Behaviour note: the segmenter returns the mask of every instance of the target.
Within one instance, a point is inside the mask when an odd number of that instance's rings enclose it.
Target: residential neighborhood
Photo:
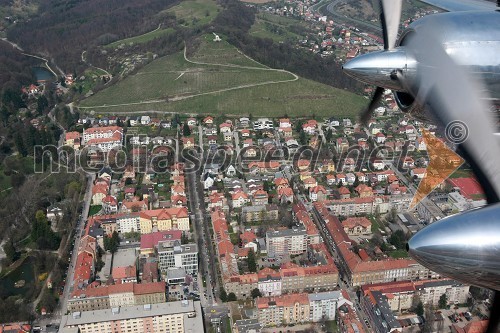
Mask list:
[[[333,323],[339,332],[350,332],[349,327],[356,327],[357,332],[405,332],[424,324],[425,317],[417,311],[417,305],[426,308],[462,306],[470,301],[469,286],[448,279],[422,266],[408,256],[404,247],[407,240],[427,224],[464,209],[485,205],[475,178],[463,173],[448,180],[412,211],[407,210],[429,161],[421,132],[435,129],[387,109],[364,128],[350,119],[230,118],[210,117],[163,119],[138,117],[134,123],[128,118],[119,119],[125,126],[111,126],[87,119],[89,126],[81,135],[67,133],[65,143],[77,152],[89,156],[99,168],[95,175],[90,198],[90,215],[84,224],[75,259],[74,272],[65,306],[69,314],[109,310],[115,307],[193,301],[217,312],[209,319],[219,324],[224,313],[228,313],[229,326],[239,332],[247,326],[266,333],[269,328],[302,325],[321,328],[326,323]],[[126,168],[115,169],[101,157],[112,155],[116,149],[128,153]],[[291,140],[308,147],[306,153],[288,148]],[[160,155],[169,165],[161,169],[150,163]],[[357,155],[364,150],[377,152],[373,159],[362,159]],[[188,151],[199,152],[194,159],[185,157]],[[176,126],[166,129],[161,124],[175,122]],[[140,158],[136,158],[139,149],[144,150]]]
[[[468,140],[475,133],[447,104],[437,83],[429,86],[425,76],[441,76],[440,66],[450,70],[449,81],[468,76],[462,70],[473,57],[452,58],[469,47],[497,47],[494,40],[453,42],[461,47],[447,50],[448,29],[463,29],[457,23],[464,14],[470,30],[477,29],[462,8],[458,14],[427,1],[404,0],[389,14],[386,1],[344,0],[221,1],[210,0],[87,2],[13,1],[0,5],[4,17],[1,25],[4,66],[0,66],[0,216],[0,332],[67,333],[119,332],[212,333],[485,333],[498,301],[493,263],[488,270],[477,262],[492,261],[486,250],[498,248],[482,239],[454,237],[438,228],[452,220],[472,228],[477,212],[494,222],[492,203],[499,200],[491,181],[494,156],[487,141],[477,152]],[[453,18],[433,30],[439,40],[410,29],[448,14]],[[348,67],[348,61],[374,51],[382,64]],[[466,136],[465,141],[451,141],[449,125],[456,116]],[[412,243],[434,227],[434,244],[416,244],[426,251],[415,254]],[[435,43],[449,62],[431,58],[423,45]],[[453,276],[462,255],[470,268]],[[472,92],[475,85],[464,79],[460,86]],[[487,80],[482,93],[499,86]],[[401,62],[390,68],[382,57]],[[446,273],[439,265],[454,268]],[[488,76],[497,67],[488,66]]]

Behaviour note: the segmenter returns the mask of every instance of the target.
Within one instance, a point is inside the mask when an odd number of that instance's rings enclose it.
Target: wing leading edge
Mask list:
[[[449,11],[463,11],[486,10],[493,10],[497,9],[496,4],[492,2],[481,0],[420,0],[420,1],[442,9]]]

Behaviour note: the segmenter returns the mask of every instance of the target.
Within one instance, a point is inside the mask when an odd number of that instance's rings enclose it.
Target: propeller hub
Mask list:
[[[410,256],[420,263],[433,271],[465,283],[496,290],[500,290],[500,225],[499,221],[500,211],[500,203],[482,208],[451,216],[431,224],[412,237],[408,243],[408,248]]]
[[[415,59],[409,54],[404,47],[398,47],[392,50],[387,50],[374,52],[359,56],[346,63],[343,67],[343,71],[348,75],[358,80],[368,84],[399,91],[405,91],[406,84],[402,82],[398,78],[398,71],[402,76],[406,80],[413,78],[416,71],[417,63]]]

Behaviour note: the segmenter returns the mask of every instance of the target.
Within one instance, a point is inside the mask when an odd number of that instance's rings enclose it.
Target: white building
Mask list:
[[[278,255],[286,255],[301,254],[307,250],[307,232],[303,226],[295,229],[289,229],[277,231],[268,231],[266,234],[266,239],[268,255],[270,257],[274,257]]]
[[[322,320],[335,320],[336,309],[340,299],[343,297],[340,291],[329,291],[331,292],[326,292],[310,294],[308,296],[310,304],[310,321],[314,322],[318,322]]]
[[[97,333],[120,332],[125,333],[148,332],[154,333],[161,332],[181,333],[188,332],[199,332],[203,325],[203,320],[200,301],[183,301],[153,304],[148,304],[137,306],[131,306],[117,307],[110,309],[79,312],[73,312],[71,315],[63,316],[61,323],[61,331],[66,332]]]
[[[140,232],[140,218],[139,213],[132,213],[130,214],[129,214],[117,216],[116,220],[120,233],[139,232]]]
[[[436,306],[438,305],[440,297],[444,294],[448,295],[447,296],[448,304],[463,304],[467,302],[469,291],[469,286],[465,285],[453,280],[439,280],[435,281],[429,281],[417,286],[417,292],[423,304],[428,304]]]
[[[117,147],[121,147],[123,140],[123,128],[116,126],[111,126],[107,127],[100,127],[90,128],[83,131],[83,140],[82,144],[90,147],[97,148],[104,152],[108,152],[112,149]]]
[[[281,277],[279,273],[268,268],[267,269],[261,270],[258,275],[259,276],[258,281],[258,288],[263,296],[277,296],[281,295],[282,291],[282,282]],[[267,270],[269,270],[269,274],[266,274]]]
[[[170,242],[159,241],[158,246],[158,258],[159,268],[162,273],[166,272],[168,268],[184,268],[187,274],[196,274],[198,270],[198,248],[195,243],[182,245],[177,241],[173,247]]]

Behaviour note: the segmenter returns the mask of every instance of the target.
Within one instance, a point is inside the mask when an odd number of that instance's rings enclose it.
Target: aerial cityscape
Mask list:
[[[498,332],[500,272],[496,221],[500,194],[497,142],[480,135],[491,135],[498,120],[491,117],[500,110],[499,103],[482,104],[498,97],[499,66],[489,67],[484,92],[492,98],[477,98],[474,84],[464,85],[459,67],[479,54],[498,55],[500,37],[497,30],[476,45],[488,48],[447,63],[434,45],[432,34],[450,36],[461,24],[434,26],[436,19],[460,10],[450,21],[476,7],[494,14],[469,14],[484,18],[480,31],[500,14],[494,1],[458,1],[267,0],[16,0],[0,3],[0,266],[0,332],[171,332],[250,333],[319,332],[342,333],[461,333]],[[469,235],[451,233],[450,224],[477,222],[483,230],[470,229]],[[466,118],[460,109],[483,108]],[[447,91],[444,77],[454,70]],[[481,78],[481,67],[468,63]],[[476,44],[459,41],[461,49]],[[440,94],[456,99],[450,105]]]

